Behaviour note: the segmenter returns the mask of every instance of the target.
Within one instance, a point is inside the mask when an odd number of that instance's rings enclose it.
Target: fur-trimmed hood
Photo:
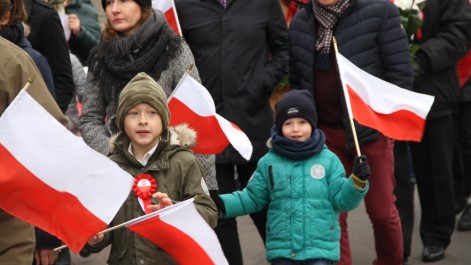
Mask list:
[[[197,133],[186,124],[180,124],[175,126],[171,126],[168,128],[170,135],[170,145],[175,145],[182,146],[190,148],[194,147],[196,145],[196,141]],[[114,153],[117,147],[117,142],[122,134],[121,132],[116,134],[111,137],[109,142],[110,148],[112,153]]]

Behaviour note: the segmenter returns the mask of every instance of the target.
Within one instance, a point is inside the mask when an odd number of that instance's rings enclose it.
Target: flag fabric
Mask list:
[[[78,137],[74,135],[58,122],[23,89],[6,110],[0,118],[0,208],[12,215],[22,220],[32,224],[58,237],[74,252],[79,252],[86,243],[89,238],[107,227],[129,194],[133,184],[133,178],[116,164],[106,157],[91,149]]]
[[[197,211],[192,198],[158,211],[142,216],[127,222],[124,224],[127,228],[152,242],[163,249],[181,265],[191,265],[195,264],[204,265],[224,265],[228,263],[224,255],[218,239],[214,231],[206,222]]]
[[[344,94],[349,96],[346,101],[350,116],[363,125],[376,129],[386,136],[397,140],[416,141],[420,141],[422,137],[425,126],[425,121],[434,100],[433,96],[417,93],[404,89],[380,79],[364,71],[356,66],[337,52],[337,58],[340,75],[343,84]]]
[[[197,142],[193,152],[203,154],[216,154],[221,153],[230,143],[247,161],[251,157],[253,149],[251,142],[243,131],[237,126],[216,113],[214,101],[207,89],[185,72],[185,74],[169,98],[169,107],[171,115],[170,124],[172,126],[185,123],[197,132]]]
[[[152,4],[153,8],[159,10],[163,12],[169,25],[177,34],[181,36],[181,30],[174,2],[174,0],[152,0]]]

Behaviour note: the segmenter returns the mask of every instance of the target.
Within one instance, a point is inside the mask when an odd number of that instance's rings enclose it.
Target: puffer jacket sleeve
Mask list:
[[[405,32],[401,25],[399,14],[396,6],[388,1],[385,4],[382,23],[379,31],[378,42],[381,64],[384,68],[385,80],[402,88],[408,89],[412,89],[413,79],[413,73],[411,63],[411,59],[409,50],[407,37]]]
[[[105,123],[106,111],[106,102],[103,90],[94,82],[93,73],[89,70],[87,78],[87,85],[82,98],[83,110],[80,120],[80,127],[81,135],[85,142],[93,149],[104,155],[108,155],[110,151],[108,144],[110,138],[111,132],[109,125],[109,121]]]
[[[268,206],[270,198],[269,197],[269,190],[267,178],[262,172],[265,167],[262,160],[260,160],[256,170],[245,188],[241,191],[237,191],[230,194],[224,194],[220,195],[222,201],[223,201],[226,212],[223,218],[229,218],[253,213],[259,211]]]

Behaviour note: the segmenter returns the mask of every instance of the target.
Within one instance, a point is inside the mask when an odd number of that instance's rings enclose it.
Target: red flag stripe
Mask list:
[[[198,243],[185,233],[171,225],[161,220],[159,216],[128,226],[128,229],[144,237],[163,249],[176,260],[179,265],[191,265],[195,264],[204,265],[213,265],[215,264],[204,250]],[[149,233],[149,231],[158,231],[158,233]]]
[[[227,147],[230,142],[222,130],[216,117],[214,116],[208,116],[204,117],[197,114],[191,109],[174,96],[169,103],[169,108],[171,111],[171,115],[170,126],[186,123],[191,128],[197,132],[197,141],[196,147],[192,149],[195,153],[206,154],[211,154],[220,153]],[[211,139],[211,141],[199,141],[198,139]]]
[[[16,216],[21,216],[21,219],[29,223],[33,223],[38,227],[55,235],[60,239],[65,241],[69,248],[76,253],[80,251],[91,236],[106,228],[107,224],[95,216],[83,206],[77,198],[71,194],[59,191],[52,188],[39,179],[19,162],[4,146],[0,144],[0,171],[2,174],[0,177],[0,184],[2,187],[2,192],[0,192],[0,207],[7,212]],[[66,226],[56,224],[67,224]]]
[[[384,114],[375,112],[368,104],[364,102],[360,96],[351,88],[349,84],[346,84],[348,89],[353,115],[356,120],[363,125],[374,128],[381,128],[381,132],[388,137],[399,140],[420,141],[422,136],[425,124],[425,120],[411,111],[405,110],[400,110],[392,113]],[[402,128],[410,128],[410,130],[405,130]]]

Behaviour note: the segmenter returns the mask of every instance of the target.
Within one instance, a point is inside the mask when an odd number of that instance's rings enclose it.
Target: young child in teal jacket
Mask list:
[[[220,217],[227,218],[249,214],[260,210],[268,206],[266,240],[267,259],[274,265],[296,264],[311,265],[333,264],[340,259],[340,229],[338,218],[338,211],[349,211],[357,207],[368,190],[368,179],[370,175],[370,169],[365,156],[354,157],[353,175],[346,179],[344,168],[338,157],[326,147],[324,133],[317,128],[317,113],[312,96],[308,91],[292,90],[285,95],[276,106],[275,123],[268,144],[270,150],[258,163],[257,168],[245,189],[213,198],[219,210]]]

